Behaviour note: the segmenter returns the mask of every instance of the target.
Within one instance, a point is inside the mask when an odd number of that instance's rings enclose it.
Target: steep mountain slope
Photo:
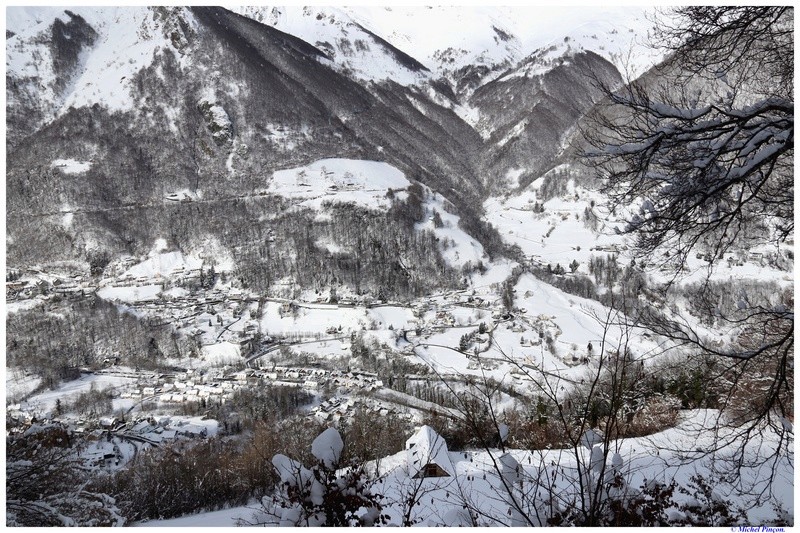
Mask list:
[[[416,292],[407,279],[423,279],[435,286],[454,283],[465,263],[451,264],[441,258],[445,248],[421,222],[433,214],[434,193],[441,195],[438,205],[458,216],[458,224],[480,243],[489,257],[502,253],[502,242],[481,216],[487,194],[505,188],[509,172],[527,182],[549,169],[578,118],[600,96],[591,84],[592,75],[610,84],[620,80],[612,64],[590,52],[550,48],[517,62],[528,43],[513,35],[511,19],[503,12],[481,25],[472,13],[458,15],[475,32],[469,53],[453,55],[442,47],[442,36],[423,38],[402,23],[395,32],[384,33],[386,19],[362,9],[241,9],[245,16],[220,8],[141,8],[24,9],[10,17],[7,65],[8,97],[8,256],[10,265],[74,259],[100,265],[120,253],[145,253],[156,239],[166,238],[174,248],[227,250],[242,277],[259,286],[291,276],[312,284],[334,279],[370,289],[372,282],[361,283],[360,244],[343,255],[315,245],[334,234],[348,235],[359,220],[340,210],[324,222],[313,211],[294,208],[271,193],[268,185],[275,170],[305,166],[326,158],[386,161],[413,182],[428,186],[394,198],[390,212],[360,221],[375,230],[372,240],[384,249],[367,270],[376,268],[387,253],[414,259],[426,276],[414,275],[389,289]],[[396,44],[410,38],[417,58]],[[438,22],[447,11],[432,10],[428,23]],[[302,269],[325,274],[298,275]]]
[[[82,62],[48,69],[49,79],[94,79],[97,85],[128,93],[119,106],[110,105],[101,91],[92,102],[93,92],[79,82],[73,92],[61,92],[61,99],[36,91],[35,80],[19,91],[30,96],[26,101],[45,101],[41,110],[19,106],[16,118],[9,118],[10,139],[7,184],[9,207],[9,259],[11,263],[87,257],[105,247],[111,252],[147,250],[159,236],[174,235],[172,246],[190,246],[177,238],[181,208],[168,202],[175,191],[187,190],[190,197],[203,203],[190,210],[215,209],[216,216],[236,221],[229,212],[237,198],[246,198],[267,181],[272,171],[332,156],[388,161],[411,178],[446,194],[466,218],[477,219],[470,207],[484,194],[469,154],[477,154],[481,138],[451,112],[422,97],[418,91],[393,83],[364,87],[324,65],[326,53],[297,38],[221,9],[209,8],[164,11],[136,9],[124,12],[135,22],[112,37],[101,28],[95,40],[87,43]],[[105,54],[110,37],[122,42],[136,35],[151,46],[150,64],[116,80],[117,72],[94,68],[96,54]],[[45,49],[61,50],[65,45],[52,36],[61,23],[60,19],[28,41],[28,58]],[[143,226],[135,222],[149,212],[166,211],[160,222]],[[237,244],[220,234],[234,228],[205,228],[230,245]],[[86,19],[76,13],[70,19],[89,29]],[[31,216],[43,222],[44,232],[34,228]],[[142,36],[143,27],[152,29],[150,37]],[[413,232],[413,216],[404,227]],[[167,37],[152,38],[157,29]],[[9,68],[10,79],[19,72]]]
[[[487,139],[487,149],[483,168],[488,186],[496,191],[517,185],[523,187],[552,168],[558,155],[566,145],[567,138],[573,132],[578,121],[603,95],[600,84],[610,87],[620,86],[622,80],[612,64],[592,52],[581,52],[558,59],[553,66],[540,55],[531,56],[515,69],[477,89],[469,101],[470,105],[478,110],[481,118],[477,125]]]

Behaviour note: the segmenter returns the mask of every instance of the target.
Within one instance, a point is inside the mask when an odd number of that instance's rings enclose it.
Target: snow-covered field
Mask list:
[[[282,314],[280,309],[282,304],[275,302],[267,302],[261,324],[262,331],[269,335],[294,333],[308,335],[320,334],[324,336],[329,328],[342,328],[340,335],[348,335],[352,332],[359,331],[367,324],[367,316],[365,308],[339,308],[335,305],[317,304],[306,304],[296,309],[296,315],[290,311]]]
[[[37,376],[28,374],[18,369],[6,367],[5,393],[7,402],[13,402],[28,395],[39,386],[41,382],[41,378]]]
[[[74,159],[56,159],[51,164],[51,168],[56,168],[67,174],[79,174],[84,173],[91,168],[91,162],[82,161],[78,161]]]
[[[510,197],[492,197],[484,203],[486,220],[491,220],[506,242],[518,245],[526,256],[531,257],[545,264],[560,265],[565,268],[575,259],[579,264],[578,272],[588,273],[587,263],[592,255],[606,255],[600,249],[627,250],[627,244],[622,236],[615,234],[614,228],[601,222],[596,232],[588,228],[584,220],[585,209],[593,209],[592,203],[600,203],[602,199],[599,194],[574,185],[571,179],[567,186],[567,193],[562,197],[553,198],[543,202],[536,194],[541,182],[541,177],[523,191]],[[544,211],[540,213],[533,211],[537,201],[543,205]]]
[[[49,390],[35,394],[21,404],[21,408],[29,412],[47,416],[54,412],[57,400],[61,400],[64,404],[76,398],[79,394],[87,392],[92,389],[99,390],[115,389],[136,382],[136,378],[131,378],[111,375],[95,374],[86,374],[76,380],[64,383],[54,390]]]
[[[387,163],[374,161],[345,159],[323,159],[306,166],[276,171],[268,185],[268,192],[300,201],[298,205],[321,211],[324,203],[339,203],[352,204],[377,209],[388,207],[391,201],[386,197],[388,190],[400,191],[408,187],[410,183],[402,172]]]
[[[154,301],[158,300],[162,289],[162,285],[142,285],[144,286],[121,287],[105,287],[98,290],[97,293],[101,298],[108,300],[114,300],[131,303],[137,302]]]

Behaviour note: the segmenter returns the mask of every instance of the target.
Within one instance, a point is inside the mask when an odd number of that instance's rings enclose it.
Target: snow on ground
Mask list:
[[[341,308],[335,305],[323,304],[304,304],[296,309],[296,316],[290,311],[281,314],[281,304],[276,302],[267,302],[264,307],[264,312],[261,322],[261,331],[267,335],[278,334],[293,334],[310,335],[319,334],[326,335],[327,329],[342,327],[342,332],[336,335],[347,335],[351,332],[360,330],[369,324],[365,308]]]
[[[69,230],[72,226],[72,222],[74,217],[74,213],[68,212],[62,216],[61,220],[61,224],[64,229]]]
[[[31,309],[35,307],[44,301],[46,298],[38,297],[14,301],[7,301],[5,307],[7,315],[8,314]]]
[[[118,376],[99,374],[84,374],[79,379],[61,384],[55,389],[42,392],[32,396],[22,404],[23,411],[36,412],[45,415],[54,411],[56,400],[60,398],[64,405],[75,399],[79,394],[87,392],[93,387],[98,390],[121,387],[136,381],[136,379]]]
[[[346,8],[324,7],[311,8],[295,5],[277,8],[267,7],[234,7],[234,11],[296,36],[318,47],[333,57],[333,62],[323,59],[322,62],[333,66],[363,80],[389,80],[406,85],[417,83],[428,78],[425,73],[412,71],[393,59],[388,50],[382,58],[383,47],[369,34],[354,23]]]
[[[172,274],[177,270],[183,270],[187,272],[192,270],[200,269],[203,263],[202,260],[192,256],[184,256],[179,250],[174,252],[158,253],[151,252],[150,257],[142,263],[135,265],[125,272],[128,276],[154,278],[158,276],[167,277]]]
[[[112,398],[112,410],[115,414],[120,411],[124,411],[127,412],[135,407],[140,402],[136,400],[129,398]]]
[[[470,282],[473,289],[484,289],[479,292],[484,294],[488,293],[488,289],[493,285],[502,283],[510,276],[513,269],[519,264],[517,262],[502,258],[490,263],[483,265],[487,267],[486,272],[475,272],[471,274]]]
[[[715,263],[714,268],[710,275],[710,279],[720,281],[732,280],[745,282],[756,281],[764,283],[769,282],[775,282],[783,286],[790,286],[794,283],[793,266],[793,260],[784,259],[785,264],[790,265],[787,270],[778,269],[767,265],[765,260],[754,258],[763,256],[765,258],[771,255],[780,254],[785,258],[790,255],[793,257],[794,246],[783,246],[779,249],[774,246],[763,245],[751,247],[746,251],[749,257],[745,257],[742,266],[737,263],[745,254],[736,254],[726,253],[723,259]],[[680,279],[681,284],[702,282],[709,278],[708,262],[694,255],[687,257],[687,266],[690,273]],[[648,272],[656,281],[665,282],[671,279],[669,271],[664,272],[652,267]]]
[[[90,169],[92,165],[92,162],[79,161],[72,159],[57,159],[51,162],[51,168],[56,168],[67,174],[79,174],[84,173]]]
[[[368,310],[368,315],[373,321],[377,322],[379,327],[383,329],[387,329],[391,326],[394,330],[411,329],[416,328],[416,320],[413,313],[409,308],[396,306],[383,306],[373,308]]]
[[[21,398],[28,395],[39,386],[41,382],[41,378],[37,376],[28,374],[17,368],[6,367],[6,372],[5,389],[7,402],[11,403],[15,403]]]
[[[162,292],[163,296],[175,298],[184,298],[190,294],[189,291],[181,287],[174,287]]]
[[[414,350],[417,357],[432,368],[436,373],[444,375],[462,375],[471,374],[469,366],[469,359],[463,354],[456,351],[460,337],[463,333],[456,330],[449,330],[448,332],[433,336],[419,343],[419,346]]]
[[[204,346],[201,349],[202,358],[212,366],[223,366],[234,365],[242,361],[240,345],[229,342],[223,342]]]
[[[172,422],[171,427],[181,424],[182,421],[188,424],[205,428],[207,432],[207,437],[212,437],[217,436],[219,429],[219,423],[217,420],[205,418],[201,416],[195,416],[193,417],[172,417]]]
[[[411,519],[418,519],[417,526],[459,525],[465,504],[480,510],[480,520],[487,525],[486,516],[494,516],[501,524],[510,525],[512,515],[509,511],[508,494],[498,474],[498,467],[508,483],[522,486],[516,495],[527,507],[533,480],[545,476],[552,481],[552,489],[565,501],[578,493],[576,470],[578,456],[583,464],[589,464],[590,451],[581,447],[576,452],[570,449],[508,450],[506,455],[498,449],[452,452],[439,446],[435,455],[438,464],[448,470],[449,477],[413,479],[420,466],[411,462],[426,463],[431,457],[419,458],[408,449],[384,458],[369,468],[376,468],[380,477],[372,492],[384,495],[382,512],[390,516],[390,523],[400,524],[405,502],[411,493],[420,497],[412,512]],[[713,480],[712,468],[715,463],[708,457],[699,456],[686,460],[684,451],[708,450],[719,434],[714,428],[718,413],[713,410],[682,411],[681,421],[677,426],[649,436],[612,442],[607,457],[609,470],[616,464],[629,488],[638,489],[647,479],[667,483],[673,479],[686,486],[691,476],[699,474]],[[250,505],[168,520],[156,520],[133,525],[150,527],[185,526],[234,526],[239,518],[250,521],[259,511],[259,505],[253,501]],[[793,456],[778,458],[773,488],[778,500],[793,516]],[[759,506],[750,505],[734,493],[729,484],[712,481],[715,495],[746,507],[750,524],[759,525],[775,515],[768,502]],[[774,447],[774,436],[764,433],[755,436],[754,441],[745,451],[749,460]],[[741,472],[744,479],[750,479],[757,471],[745,465]],[[688,497],[675,490],[675,501],[687,501]],[[721,434],[725,435],[729,430],[722,429]]]
[[[534,213],[533,208],[537,201],[537,180],[525,190],[514,196],[489,198],[484,204],[486,220],[490,220],[505,242],[518,245],[525,255],[553,265],[559,264],[565,268],[575,259],[579,264],[579,272],[588,273],[588,261],[592,255],[604,255],[597,248],[623,250],[626,246],[624,238],[613,233],[613,229],[600,223],[597,231],[591,230],[584,221],[584,211],[591,208],[591,201],[599,202],[601,198],[595,193],[576,186],[570,181],[567,194],[562,198],[553,198],[543,203],[544,213]]]
[[[258,504],[253,503],[251,507],[244,506],[203,513],[177,518],[165,520],[155,520],[143,522],[137,522],[129,525],[135,527],[156,527],[160,528],[173,527],[235,527],[240,520],[249,521],[258,510]]]
[[[326,238],[316,240],[315,244],[318,248],[326,250],[332,254],[337,254],[347,252],[347,249],[334,242],[332,239]]]
[[[323,203],[350,203],[369,208],[376,209],[388,208],[392,201],[386,197],[388,189],[397,190],[405,189],[410,183],[402,172],[388,163],[364,160],[340,159],[323,159],[306,166],[276,171],[268,185],[268,192],[293,199],[300,200],[299,205],[319,211],[323,209]]]
[[[529,375],[538,375],[541,370],[568,380],[580,379],[587,370],[582,360],[601,353],[618,350],[625,339],[629,342],[633,356],[647,358],[659,352],[656,340],[646,336],[644,331],[633,328],[627,332],[617,326],[604,327],[610,311],[598,302],[567,294],[539,280],[530,274],[523,274],[516,283],[514,306],[519,310],[509,315],[509,319],[497,321],[489,309],[469,307],[445,303],[444,296],[437,299],[437,307],[427,310],[422,316],[422,324],[430,326],[441,322],[436,317],[444,312],[451,325],[424,337],[414,338],[416,359],[442,374],[487,375],[501,381],[513,380],[519,385],[523,384],[512,375],[519,375],[519,367],[524,367]],[[492,330],[471,340],[467,352],[471,355],[477,348],[479,357],[468,357],[458,351],[462,336],[476,332],[482,321]],[[612,314],[612,321],[622,321],[623,317]],[[590,355],[588,348],[589,342],[594,345]]]
[[[523,274],[515,286],[516,292],[515,305],[521,309],[526,309],[525,317],[536,317],[542,315],[552,318],[558,325],[562,332],[561,342],[576,343],[585,347],[589,342],[600,343],[603,337],[603,325],[609,310],[597,302],[567,294],[539,280],[530,274]]]
[[[130,93],[130,85],[135,79],[135,73],[151,64],[157,54],[164,50],[173,48],[171,34],[148,7],[70,7],[73,13],[82,17],[97,33],[94,43],[80,57],[76,74],[66,91],[57,93],[54,84],[56,78],[47,41],[42,42],[39,38],[40,34],[48,32],[56,17],[67,24],[71,19],[62,8],[7,8],[9,30],[16,32],[7,42],[6,68],[8,75],[18,79],[32,78],[37,81],[36,93],[38,98],[55,103],[53,111],[56,117],[71,107],[89,106],[98,103],[114,111],[126,111],[137,105]],[[182,10],[182,18],[196,30],[196,21],[188,10]],[[178,62],[183,66],[187,60],[187,55],[175,54]]]
[[[427,190],[425,205],[426,221],[416,225],[416,230],[428,230],[433,231],[440,241],[440,247],[443,258],[452,266],[458,268],[469,262],[475,265],[481,262],[488,263],[489,259],[484,252],[483,246],[458,226],[460,217],[445,211],[445,199],[439,193],[431,194]],[[441,227],[437,227],[436,216],[441,220]]]
[[[157,301],[162,290],[162,285],[144,285],[142,286],[120,287],[103,287],[96,292],[98,296],[106,300],[115,300],[129,303],[151,301]]]

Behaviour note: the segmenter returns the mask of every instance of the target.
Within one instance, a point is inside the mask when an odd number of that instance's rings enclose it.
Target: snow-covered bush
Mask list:
[[[341,468],[340,460],[344,449],[344,444],[337,429],[329,428],[321,433],[312,443],[311,450],[318,463],[308,468],[301,463],[282,454],[274,455],[272,462],[280,477],[280,482],[273,495],[263,498],[262,502],[268,522],[281,526],[370,526],[385,522],[385,516],[381,514],[381,496],[371,492],[369,477],[362,467],[350,466]]]
[[[63,526],[122,526],[126,522],[117,507],[115,499],[101,492],[94,492],[90,487],[92,472],[80,459],[78,454],[80,443],[75,435],[59,424],[34,424],[24,431],[7,433],[6,478],[6,526],[42,527]]]

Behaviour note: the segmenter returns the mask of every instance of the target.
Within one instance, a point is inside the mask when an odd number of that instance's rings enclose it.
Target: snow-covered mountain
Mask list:
[[[422,8],[402,7],[332,7],[237,7],[238,12],[314,43],[319,42],[332,51],[333,61],[365,79],[378,80],[390,77],[401,83],[417,83],[427,78],[445,78],[457,88],[472,89],[532,55],[553,58],[582,51],[593,51],[615,64],[618,69],[638,75],[658,61],[660,53],[644,45],[648,25],[645,9],[636,7],[558,8],[542,6],[532,7],[457,7],[437,6]],[[402,70],[386,62],[376,62],[374,52],[368,57],[363,53],[351,53],[351,49],[365,52],[364,43],[374,43],[377,38],[416,60],[416,68]],[[384,48],[388,56],[393,53]]]
[[[9,259],[12,264],[67,259],[87,260],[100,249],[113,254],[146,252],[154,241],[173,234],[170,246],[193,247],[211,233],[244,269],[265,260],[249,257],[245,228],[264,218],[262,205],[227,229],[201,224],[175,232],[174,222],[153,209],[185,210],[187,201],[227,217],[236,198],[252,203],[277,201],[265,184],[274,171],[308,165],[327,158],[382,160],[402,172],[409,180],[426,186],[425,198],[439,198],[490,257],[502,254],[502,242],[483,216],[482,202],[511,183],[525,185],[554,167],[580,117],[601,97],[592,80],[621,84],[618,72],[632,56],[636,73],[651,65],[658,55],[644,53],[641,42],[648,24],[641,9],[556,10],[545,8],[331,8],[293,7],[213,8],[9,8],[7,20]],[[398,195],[393,202],[417,232],[425,232],[414,198]],[[323,263],[332,252],[313,246],[308,240],[308,254]],[[149,211],[153,213],[151,224],[143,226],[133,222]],[[38,215],[43,232],[27,222]],[[457,277],[452,271],[436,282],[440,284]],[[285,214],[296,225],[300,211]],[[333,227],[345,223],[334,216]]]

